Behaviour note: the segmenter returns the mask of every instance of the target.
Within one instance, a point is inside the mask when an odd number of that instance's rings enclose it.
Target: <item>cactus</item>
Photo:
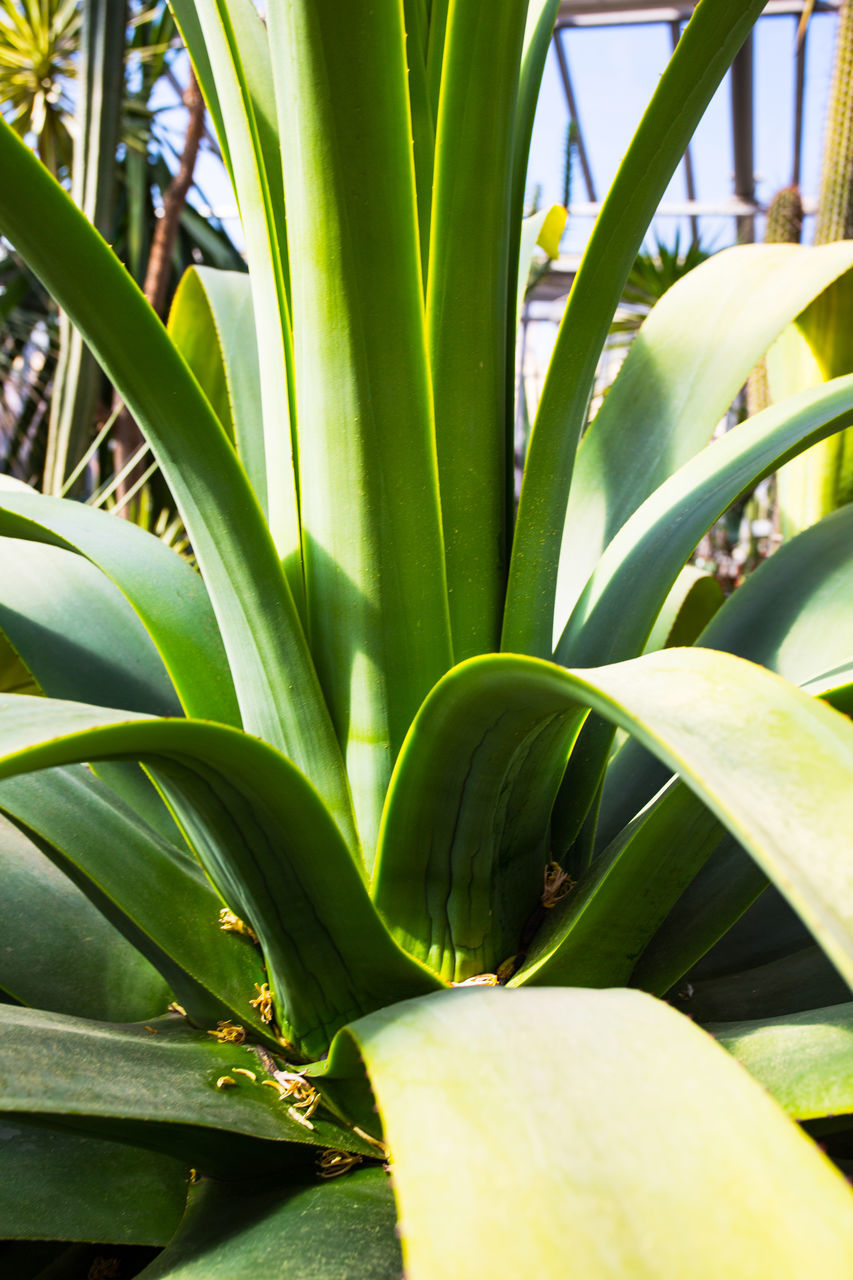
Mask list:
[[[853,0],[843,0],[839,13],[833,72],[828,107],[815,237],[817,245],[853,236]]]

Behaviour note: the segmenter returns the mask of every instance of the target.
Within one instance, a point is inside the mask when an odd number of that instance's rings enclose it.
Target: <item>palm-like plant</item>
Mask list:
[[[853,262],[853,245],[741,247],[696,268],[656,306],[578,449],[597,354],[653,211],[712,92],[761,9],[760,0],[702,0],[641,124],[598,223],[568,305],[531,440],[517,521],[511,531],[511,394],[523,184],[534,103],[557,2],[271,0],[266,30],[249,0],[174,0],[232,174],[246,231],[250,276],[191,271],[164,329],[115,258],[11,130],[0,130],[0,227],[74,319],[148,436],[187,525],[200,574],[143,531],[72,503],[13,489],[2,493],[4,666],[10,688],[35,680],[45,696],[5,695],[0,743],[6,857],[1,1071],[7,1236],[169,1245],[144,1273],[150,1277],[389,1276],[427,1276],[849,1276],[853,1262],[853,1201],[842,1177],[791,1121],[837,1117],[826,1142],[839,1159],[849,1131],[853,886],[849,862],[853,728],[827,701],[850,706],[850,614],[838,587],[849,567],[849,515],[840,512],[770,561],[708,622],[698,646],[642,653],[656,620],[683,595],[678,575],[703,530],[762,474],[853,419],[853,379],[840,379],[758,416],[706,449],[714,424],[771,338]],[[809,931],[805,940],[777,905],[770,929],[747,910],[770,878]],[[673,992],[713,1028],[730,1053],[655,996]],[[757,968],[738,1004],[719,987]],[[680,610],[678,634],[689,644],[698,629]],[[730,1056],[742,1057],[774,1102]]]

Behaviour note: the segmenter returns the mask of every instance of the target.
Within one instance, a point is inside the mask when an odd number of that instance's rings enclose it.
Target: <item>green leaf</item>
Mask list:
[[[205,1181],[191,1189],[188,1213],[178,1235],[165,1252],[141,1274],[147,1280],[253,1280],[271,1270],[291,1280],[352,1280],[397,1280],[402,1273],[400,1245],[395,1233],[396,1215],[390,1180],[383,1170],[374,1167],[359,1169],[331,1181],[299,1183],[220,1183]]]
[[[665,293],[645,321],[600,409],[579,447],[564,527],[555,612],[555,633],[560,631],[605,549],[628,519],[659,486],[705,446],[756,362],[786,325],[836,277],[853,266],[853,244],[842,243],[815,248],[790,245],[743,245],[718,253],[687,274]]]
[[[701,451],[659,487],[626,522],[601,557],[573,611],[556,648],[556,658],[564,664],[582,664],[631,657],[641,648],[681,566],[703,533],[734,500],[789,457],[847,424],[853,416],[853,377],[847,377],[799,395],[746,421]]]
[[[194,570],[157,538],[133,524],[82,504],[30,493],[0,492],[0,530],[7,535],[72,551],[94,564],[121,592],[152,639],[186,712],[239,726],[240,714],[218,627],[202,580]],[[82,628],[86,621],[75,618],[67,625]]]
[[[720,824],[701,801],[680,783],[674,783],[626,828],[595,860],[570,893],[548,912],[518,973],[513,978],[514,985],[533,980],[537,985],[614,986],[627,984],[640,952],[720,841]]]
[[[397,752],[422,699],[451,663],[431,394],[426,355],[402,4],[340,3],[336,0],[296,0],[269,9],[271,51],[277,84],[288,220],[299,411],[300,501],[311,648],[345,756],[365,855],[371,863],[382,801]]]
[[[172,1016],[141,1024],[111,1025],[0,1004],[0,1108],[12,1124],[29,1117],[56,1127],[160,1151],[200,1170],[227,1177],[256,1176],[275,1169],[312,1166],[315,1145],[373,1154],[373,1148],[324,1113],[314,1112],[312,1130],[292,1119],[279,1092],[261,1082],[275,1079],[249,1045],[221,1044]],[[218,1088],[217,1081],[227,1075],[235,1084]],[[256,1079],[241,1074],[248,1070]]]
[[[36,838],[45,855],[78,886],[91,902],[162,974],[175,993],[138,1016],[161,1012],[174,997],[201,1023],[227,1018],[253,1027],[256,1035],[265,1036],[266,1030],[247,1000],[263,977],[261,957],[247,939],[221,932],[219,914],[224,902],[209,884],[195,858],[159,837],[87,770],[67,767],[7,779],[0,784],[0,808],[26,827],[28,836]],[[68,1012],[105,1017],[105,1013],[71,1007]],[[111,972],[106,967],[94,987],[95,991]],[[48,1001],[30,1000],[41,1007],[54,1008]],[[40,933],[50,918],[32,927]]]
[[[280,1029],[293,1050],[310,1058],[322,1055],[336,1029],[354,1017],[397,999],[438,988],[440,980],[397,948],[369,899],[360,871],[317,793],[291,762],[263,742],[225,727],[189,720],[147,720],[127,715],[115,724],[116,713],[75,703],[7,695],[0,700],[3,717],[1,776],[100,757],[137,759],[145,764],[207,872],[229,907],[256,932],[261,942]]]
[[[435,427],[454,655],[457,661],[498,647],[508,551],[509,497],[512,481],[507,386],[507,325],[514,327],[516,297],[508,278],[510,240],[519,234],[512,218],[512,161],[516,98],[528,0],[503,0],[499,6],[451,4],[448,12],[437,123],[427,302],[427,326],[435,408]],[[486,76],[491,89],[482,93]]]
[[[0,816],[0,865],[2,869],[2,898],[0,902],[0,931],[4,940],[0,955],[0,988],[20,1002],[48,1010],[110,1021],[131,1021],[161,1014],[171,998],[165,982],[147,960],[129,944],[66,876],[62,874],[25,835]]]
[[[610,667],[568,672],[554,665],[511,655],[492,655],[469,662],[445,678],[459,687],[452,712],[461,727],[468,709],[460,695],[464,690],[474,703],[484,689],[489,688],[491,723],[499,726],[505,707],[512,708],[522,686],[536,703],[541,721],[557,722],[586,707],[628,731],[685,780],[778,885],[849,982],[853,977],[853,890],[846,835],[853,824],[853,728],[845,718],[769,672],[725,654],[696,649],[669,649]],[[464,901],[479,845],[476,822],[471,822],[472,835],[450,866],[438,864],[450,897],[454,889]],[[458,777],[467,781],[466,798],[476,815],[478,771],[486,766],[474,747],[457,758]],[[543,802],[539,818],[541,834],[546,828],[549,809]],[[482,826],[494,820],[488,804],[481,811]],[[564,758],[565,748],[556,738],[553,753]],[[441,685],[431,698],[440,707]]]
[[[434,689],[416,718],[399,759],[388,794],[372,888],[373,900],[401,945],[451,982],[492,971],[516,949],[526,921],[539,905],[548,860],[547,819],[564,770],[566,758],[587,710],[555,690],[547,668],[518,659],[473,660],[454,669]]]
[[[849,712],[851,695],[848,662],[853,650],[853,619],[847,593],[850,569],[853,510],[841,510],[782,546],[735,591],[697,639],[701,646],[731,652],[765,666]],[[600,840],[606,844],[664,783],[666,776],[658,761],[641,751],[635,743],[626,743],[608,769],[599,820]],[[695,934],[690,915],[684,915],[688,935]],[[752,873],[746,867],[744,874],[751,883]]]
[[[188,1169],[170,1157],[104,1140],[28,1124],[19,1118],[4,1120],[0,1124],[0,1238],[7,1239],[32,1239],[98,1241],[120,1244],[165,1245],[179,1225],[186,1198]]]
[[[598,218],[567,304],[530,441],[513,546],[502,646],[506,650],[549,657],[552,647],[554,598],[561,541],[576,449],[582,430],[597,361],[624,286],[651,219],[697,125],[727,69],[761,11],[761,0],[703,0],[688,24],[628,149]]]
[[[488,1275],[491,1280],[514,1280],[521,1275],[598,1280],[628,1276],[662,1280],[717,1280],[722,1275],[750,1275],[759,1280],[808,1280],[813,1276],[846,1278],[853,1267],[853,1198],[842,1177],[743,1071],[688,1020],[638,992],[551,989],[536,991],[455,991],[405,1003],[362,1020],[342,1034],[354,1038],[367,1066],[393,1157],[405,1272],[412,1280],[454,1275]]]
[[[192,369],[231,439],[235,441],[238,454],[262,506],[266,512],[267,479],[263,439],[256,428],[261,414],[260,374],[250,279],[245,273],[197,267],[186,271],[174,297],[168,321],[169,333]]]
[[[101,572],[85,559],[49,545],[0,537],[0,557],[3,567],[0,583],[0,627],[46,695],[88,702],[100,702],[150,714],[181,716],[181,706],[158,653],[126,599]]]
[[[7,178],[0,192],[0,226],[83,334],[146,435],[174,496],[199,562],[229,658],[245,727],[287,750],[321,790],[352,848],[356,845],[349,794],[339,752],[302,628],[268,529],[247,478],[215,414],[148,303],[110,250],[20,139],[0,119],[0,163]]]
[[[607,548],[576,605],[557,646],[555,658],[562,663],[580,666],[631,657],[644,647],[653,624],[682,565],[702,534],[738,495],[748,491],[777,464],[849,422],[853,416],[853,378],[839,379],[755,416],[709,446],[674,474],[633,514]],[[581,820],[597,792],[612,740],[612,729],[593,719],[585,728],[579,750],[569,766],[562,786]],[[566,848],[577,833],[573,822],[563,822],[558,847]]]
[[[200,33],[211,77],[203,82],[214,85],[245,237],[254,309],[263,414],[256,416],[254,431],[262,439],[268,484],[259,492],[296,604],[301,610],[303,594],[298,502],[295,469],[295,392],[293,386],[291,319],[288,292],[287,246],[281,167],[276,138],[272,72],[266,30],[250,0],[176,0],[173,8],[192,55]]]
[[[853,1004],[849,1003],[756,1022],[718,1024],[708,1028],[722,1046],[731,1053],[791,1116],[800,1121],[821,1117],[853,1114]]]

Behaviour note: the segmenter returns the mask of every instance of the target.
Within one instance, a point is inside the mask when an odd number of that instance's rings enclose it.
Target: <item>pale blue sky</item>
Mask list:
[[[603,198],[672,49],[669,25],[657,23],[624,27],[572,28],[563,38],[598,198]],[[761,18],[755,33],[755,164],[758,199],[764,202],[790,181],[793,150],[794,56],[796,19],[789,17]],[[536,119],[527,192],[541,183],[543,204],[562,201],[563,157],[567,112],[553,48],[549,55]],[[829,85],[836,17],[828,14],[812,16],[808,36],[802,189],[805,196],[817,194],[825,106]],[[693,156],[698,200],[720,201],[731,197],[733,168],[728,78],[713,100],[694,137]],[[734,241],[734,227],[732,218],[702,218],[700,235],[717,249]],[[592,218],[575,217],[563,243],[568,252],[581,249],[590,231]],[[669,186],[668,198],[679,202],[687,199],[682,168]],[[677,222],[672,218],[660,218],[654,228],[667,244],[672,240]],[[587,201],[579,165],[575,165],[572,200]],[[686,224],[682,231],[682,244],[689,233]]]

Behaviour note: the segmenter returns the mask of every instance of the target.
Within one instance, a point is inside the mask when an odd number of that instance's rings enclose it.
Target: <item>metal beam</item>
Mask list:
[[[695,203],[696,199],[696,189],[691,150],[688,144],[684,154],[683,161],[685,176],[685,183],[688,200]],[[674,53],[680,38],[681,32],[681,22],[677,20],[670,23],[671,42]],[[695,215],[690,217],[692,243],[699,244],[699,226],[698,219]]]
[[[737,199],[748,204],[754,203],[755,188],[754,165],[754,40],[751,32],[732,64],[730,75],[733,153],[734,157],[734,194]],[[737,216],[737,243],[749,243],[755,240],[755,221],[752,213]]]
[[[578,26],[603,26],[683,21],[689,17],[696,4],[691,0],[633,0],[562,0],[556,22],[557,27]],[[801,15],[809,0],[768,0],[762,16]],[[815,0],[814,13],[837,12],[842,0]]]
[[[557,57],[559,71],[564,91],[570,119],[575,125],[575,142],[589,201],[597,200],[593,178],[579,120],[576,102],[561,31],[554,30],[553,45]]]
[[[797,29],[795,59],[795,92],[792,179],[792,185],[799,186],[801,177],[805,84],[806,62],[806,48],[808,29],[807,22],[801,28],[798,22]]]

